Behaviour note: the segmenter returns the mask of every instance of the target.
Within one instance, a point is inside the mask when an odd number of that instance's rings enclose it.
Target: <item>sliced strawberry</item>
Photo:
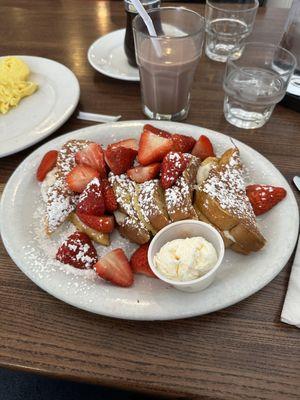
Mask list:
[[[161,136],[167,138],[171,138],[172,136],[172,134],[168,132],[155,127],[149,124],[145,124],[147,125],[144,125],[143,132],[150,132],[155,134],[159,136]]]
[[[95,143],[89,143],[84,149],[77,152],[75,158],[76,163],[80,165],[85,165],[89,166],[98,171],[99,171],[99,175],[101,179],[102,178],[106,177],[106,167],[104,159],[104,154],[103,150],[99,144]]]
[[[158,174],[160,170],[160,163],[152,163],[154,164],[150,164],[147,166],[138,166],[127,171],[127,174],[129,178],[138,183],[142,183],[146,181],[154,179]]]
[[[94,266],[96,273],[102,278],[109,281],[114,284],[123,287],[128,287],[132,285],[134,279],[132,271],[130,265],[126,256],[124,252],[121,248],[117,248],[107,254],[98,261]]]
[[[118,206],[114,191],[109,182],[107,179],[102,179],[101,184],[104,201],[106,211],[112,213],[117,210]]]
[[[137,155],[139,145],[138,142],[138,140],[134,139],[127,139],[114,143],[112,143],[111,146],[112,148],[121,147],[129,148],[137,152],[136,153]]]
[[[100,216],[104,215],[105,209],[105,204],[103,195],[102,190],[102,185],[97,177],[90,182],[80,196],[76,209],[76,213],[81,213],[89,215]]]
[[[112,216],[99,216],[84,214],[77,211],[76,213],[82,222],[87,225],[91,228],[96,230],[102,233],[111,233],[114,229],[114,217]]]
[[[169,152],[164,158],[162,163],[161,170],[161,179],[160,177],[162,188],[166,189],[172,186],[177,180],[181,176],[182,172],[187,168],[188,160],[183,153],[177,152]]]
[[[48,172],[50,172],[56,165],[58,153],[59,152],[55,150],[51,150],[46,153],[41,161],[39,166],[37,170],[36,176],[38,181],[42,182],[45,178]]]
[[[149,131],[143,131],[140,140],[139,144],[138,159],[141,165],[148,165],[152,163],[161,161],[166,154],[171,151],[173,146],[173,142],[171,138],[167,138],[153,133]]]
[[[185,153],[189,153],[193,148],[196,142],[197,141],[193,138],[192,137],[178,134],[174,134],[172,135],[173,145],[173,151]]]
[[[56,255],[56,259],[61,262],[65,264],[69,264],[77,268],[83,269],[84,268],[91,268],[97,261],[97,253],[89,237],[85,233],[79,232],[75,232],[68,237],[63,243],[58,250]]]
[[[105,160],[109,167],[112,172],[117,175],[124,173],[129,169],[130,169],[136,156],[136,151],[130,148],[119,146],[114,148],[113,145],[109,145],[105,152]]]
[[[272,208],[283,199],[286,195],[286,191],[284,188],[271,186],[272,185],[261,185],[251,185],[247,186],[246,191],[248,197],[251,203],[254,212],[257,216],[262,214],[268,211]]]
[[[185,153],[190,152],[194,146],[196,142],[197,141],[193,138],[189,136],[177,134],[172,134],[168,132],[155,127],[149,124],[146,124],[143,129],[143,132],[149,132],[165,138],[171,138],[173,141],[173,145],[172,150],[175,151],[179,151]]]
[[[81,193],[86,187],[90,181],[94,179],[99,177],[99,172],[96,170],[88,166],[84,165],[76,165],[68,174],[66,177],[66,181],[69,188],[71,190],[75,192]]]
[[[156,278],[156,276],[152,271],[149,265],[148,260],[148,251],[149,245],[148,243],[139,247],[132,255],[130,260],[130,264],[132,269],[134,273],[138,273],[146,275],[150,277]]]
[[[191,154],[198,157],[202,160],[206,159],[208,157],[215,157],[215,155],[212,144],[208,137],[202,134],[194,146],[192,150]]]

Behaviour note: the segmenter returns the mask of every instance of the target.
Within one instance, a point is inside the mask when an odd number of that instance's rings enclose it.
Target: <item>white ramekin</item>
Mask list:
[[[156,276],[163,281],[170,284],[177,289],[188,292],[194,292],[203,290],[209,286],[213,281],[216,275],[217,271],[221,264],[224,256],[224,242],[219,232],[212,226],[204,222],[193,220],[182,220],[184,221],[179,221],[166,226],[154,236],[149,247],[148,254],[148,261],[151,269]],[[176,281],[169,279],[160,273],[156,267],[154,261],[154,256],[158,253],[162,246],[171,241],[177,239],[181,239],[199,236],[201,236],[210,242],[216,250],[218,256],[218,260],[212,269],[204,275],[196,279],[188,281]]]

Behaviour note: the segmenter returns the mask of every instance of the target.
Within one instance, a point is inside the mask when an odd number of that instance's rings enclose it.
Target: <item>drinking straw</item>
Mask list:
[[[139,14],[143,20],[146,26],[150,36],[158,37],[156,36],[158,36],[154,27],[152,20],[140,1],[141,0],[130,0]],[[152,40],[155,49],[158,56],[159,58],[161,55],[161,49],[158,42],[156,40]]]

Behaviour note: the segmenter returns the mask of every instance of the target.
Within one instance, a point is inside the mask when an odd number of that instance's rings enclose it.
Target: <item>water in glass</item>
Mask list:
[[[230,18],[220,18],[210,21],[206,28],[206,55],[210,58],[216,61],[225,62],[230,54],[233,59],[239,58],[242,52],[244,39],[250,34],[250,26],[241,20]]]
[[[257,128],[263,126],[270,117],[275,106],[284,96],[286,88],[286,83],[275,71],[254,67],[246,67],[234,70],[224,79],[223,87],[225,91],[224,112],[226,120],[236,126],[247,129]]]

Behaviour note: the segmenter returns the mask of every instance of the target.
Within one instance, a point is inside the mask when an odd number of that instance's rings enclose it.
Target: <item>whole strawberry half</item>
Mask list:
[[[92,143],[88,144],[85,148],[77,152],[75,158],[76,163],[80,165],[86,165],[98,171],[99,173],[100,178],[102,178],[106,177],[106,166],[104,158],[104,153],[100,145],[96,143]]]
[[[195,144],[192,150],[191,154],[201,159],[202,160],[206,159],[208,157],[215,157],[215,155],[213,147],[211,142],[207,136],[203,135],[201,135],[197,142]]]
[[[93,168],[89,166],[85,165],[76,165],[68,174],[66,177],[66,182],[70,190],[79,193],[83,192],[86,187],[89,183],[91,181],[95,178],[99,178],[99,172]]]
[[[102,278],[118,286],[124,287],[128,287],[132,285],[134,280],[133,273],[127,258],[124,252],[121,248],[118,248],[108,253],[97,262],[94,266],[96,273]]]
[[[105,160],[110,169],[115,175],[119,175],[125,173],[129,169],[130,169],[136,156],[136,151],[130,148],[122,147],[123,146],[114,147],[113,145],[109,145],[105,152]]]
[[[164,137],[150,131],[144,130],[140,138],[138,155],[138,159],[139,163],[145,166],[153,163],[161,161],[168,152],[172,150],[173,146],[173,142],[171,137]]]
[[[195,145],[196,141],[195,139],[189,136],[178,134],[172,134],[168,132],[155,127],[149,124],[146,124],[143,129],[144,134],[145,132],[149,132],[162,137],[171,139],[173,142],[172,151],[187,153],[191,151]]]
[[[104,200],[105,208],[107,212],[112,213],[117,210],[118,206],[114,191],[112,187],[107,179],[102,179],[101,182],[102,191]]]
[[[84,214],[77,211],[76,212],[77,215],[83,223],[87,225],[91,228],[96,230],[102,233],[111,233],[114,229],[114,217],[112,216],[100,216]]]
[[[150,164],[147,166],[137,166],[127,171],[127,174],[130,179],[138,183],[142,183],[155,178],[158,174],[160,170],[160,163],[152,163],[154,164]]]
[[[79,232],[75,232],[68,237],[63,243],[58,250],[56,255],[56,259],[61,262],[65,264],[69,264],[76,268],[82,269],[86,268],[87,269],[92,267],[97,261],[97,253],[89,237],[85,233]]]
[[[130,260],[130,264],[132,269],[134,273],[138,273],[143,274],[150,277],[157,278],[155,274],[152,271],[149,265],[148,260],[148,251],[149,245],[148,243],[139,247],[132,255]]]
[[[246,187],[246,192],[248,197],[250,201],[254,212],[257,216],[262,214],[268,211],[281,201],[281,200],[285,198],[286,194],[286,190],[281,187],[276,187],[269,185],[262,185],[256,184],[254,185],[250,185]]]
[[[179,152],[169,152],[164,158],[161,167],[161,178],[160,176],[161,186],[165,189],[170,188],[177,180],[182,174],[182,173],[186,168],[188,163],[188,159],[184,155],[183,153]]]
[[[154,125],[149,124],[145,124],[143,128],[143,132],[149,132],[157,135],[163,137],[167,138],[171,138],[172,136],[172,134],[168,132],[153,126]]]
[[[51,150],[46,153],[41,161],[37,170],[36,176],[38,181],[42,182],[45,178],[48,172],[50,172],[56,165],[58,155],[58,151],[56,150]]]
[[[76,208],[76,212],[89,215],[102,216],[105,211],[105,205],[103,196],[101,183],[97,177],[88,184],[86,188],[81,194]]]

